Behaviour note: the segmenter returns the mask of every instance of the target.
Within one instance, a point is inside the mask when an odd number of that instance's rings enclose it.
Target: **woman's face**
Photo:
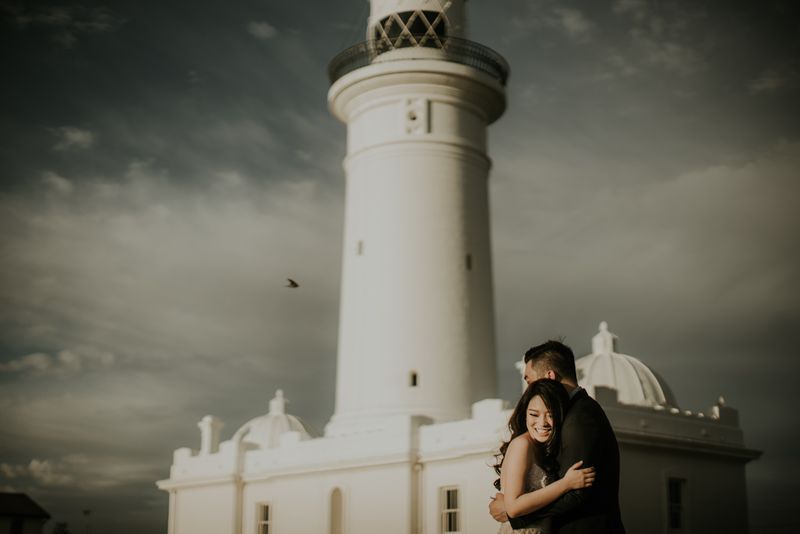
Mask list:
[[[553,430],[553,419],[542,398],[538,395],[533,397],[529,403],[527,411],[526,424],[531,437],[536,441],[544,443],[550,438]]]

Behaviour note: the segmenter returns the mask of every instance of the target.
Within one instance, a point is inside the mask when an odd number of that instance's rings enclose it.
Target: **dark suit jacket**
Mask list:
[[[546,517],[552,517],[555,531],[561,534],[625,534],[619,507],[619,473],[620,463],[618,446],[612,427],[600,405],[583,390],[579,390],[571,399],[561,433],[561,448],[558,458],[561,477],[576,461],[583,460],[582,468],[594,466],[597,474],[594,484],[588,488],[570,491],[549,505],[529,515],[510,519],[511,525],[514,529],[524,528]]]

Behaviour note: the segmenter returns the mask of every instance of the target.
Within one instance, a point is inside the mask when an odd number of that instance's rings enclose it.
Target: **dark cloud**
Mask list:
[[[88,507],[94,527],[123,534],[166,529],[166,498],[152,482],[167,476],[173,448],[198,445],[197,421],[209,412],[224,419],[224,436],[265,410],[275,388],[285,389],[292,411],[321,429],[332,413],[343,206],[344,128],[326,111],[326,64],[333,54],[363,37],[366,1],[345,2],[275,3],[87,2],[80,5],[1,3],[0,58],[6,83],[0,85],[0,159],[4,162],[0,196],[0,419],[0,487],[30,492],[57,519],[81,527]],[[563,334],[582,355],[602,319],[620,336],[622,352],[637,356],[667,379],[683,407],[702,412],[722,393],[741,413],[747,445],[766,452],[747,468],[753,533],[774,533],[792,517],[790,501],[764,495],[792,495],[800,488],[782,474],[798,470],[792,445],[800,436],[787,424],[800,397],[791,381],[800,368],[793,339],[800,312],[796,297],[800,259],[794,245],[799,162],[797,5],[789,2],[507,0],[469,3],[471,37],[500,51],[510,61],[509,112],[490,129],[491,199],[497,309],[499,394],[512,399],[520,382],[512,364],[530,344]],[[301,282],[297,291],[283,288],[287,276]]]

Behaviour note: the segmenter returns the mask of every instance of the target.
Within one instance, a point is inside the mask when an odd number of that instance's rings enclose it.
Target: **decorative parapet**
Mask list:
[[[432,461],[441,458],[450,458],[475,454],[485,455],[497,449],[503,439],[507,439],[507,427],[510,410],[506,409],[506,403],[500,399],[486,399],[472,405],[472,417],[468,419],[420,427],[419,448],[418,447],[421,462]]]
[[[718,419],[699,414],[616,403],[608,403],[608,397],[599,396],[598,401],[603,407],[617,435],[624,434],[643,436],[660,437],[696,443],[719,444],[727,446],[744,447],[743,432],[739,427]]]
[[[201,477],[214,477],[233,474],[237,473],[240,454],[239,447],[233,441],[225,441],[220,444],[218,450],[213,453],[199,453],[188,448],[181,448],[174,451],[173,462],[170,472],[170,478],[174,480]]]

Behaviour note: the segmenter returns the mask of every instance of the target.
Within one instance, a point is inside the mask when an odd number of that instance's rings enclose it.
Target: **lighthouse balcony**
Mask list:
[[[473,41],[452,37],[433,39],[427,34],[418,36],[408,35],[395,39],[383,38],[365,41],[347,48],[332,59],[328,68],[329,79],[332,84],[348,73],[375,63],[404,60],[428,60],[433,59],[451,62],[469,66],[489,75],[504,86],[509,74],[509,66],[505,59],[492,49]]]

